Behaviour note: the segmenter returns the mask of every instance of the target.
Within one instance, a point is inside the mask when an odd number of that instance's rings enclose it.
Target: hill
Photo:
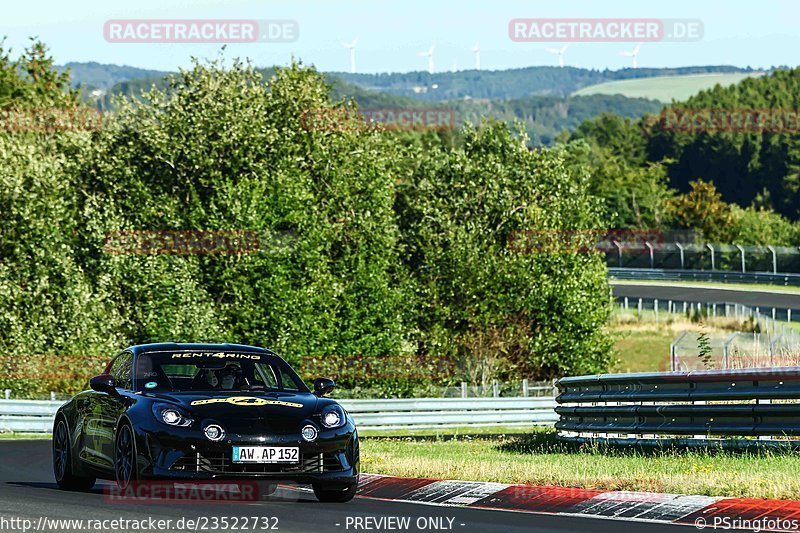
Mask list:
[[[63,72],[69,68],[71,79],[71,85],[76,88],[81,87],[92,89],[106,90],[119,83],[131,80],[150,77],[161,77],[168,73],[162,71],[110,64],[103,64],[95,62],[71,62],[58,67],[58,71]]]
[[[675,76],[662,76],[613,81],[585,87],[574,92],[572,96],[607,95],[621,95],[633,98],[645,98],[657,100],[666,103],[685,100],[703,90],[709,89],[718,84],[724,87],[738,83],[746,78],[762,76],[764,72],[743,72],[739,73],[720,73],[698,74]]]
[[[598,70],[569,67],[536,66],[518,69],[498,70],[471,70],[430,74],[426,72],[393,73],[389,74],[356,74],[332,72],[327,75],[369,90],[385,92],[391,94],[425,100],[482,99],[509,99],[530,96],[567,96],[582,88],[612,81],[663,76],[678,76],[716,73],[720,74],[747,73],[752,71],[729,66],[704,66],[667,69],[646,69]]]

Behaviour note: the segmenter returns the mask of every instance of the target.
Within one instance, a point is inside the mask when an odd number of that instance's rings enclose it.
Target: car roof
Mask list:
[[[152,343],[132,346],[126,349],[136,355],[149,352],[174,351],[222,351],[242,353],[256,353],[277,356],[273,351],[264,348],[246,345],[226,343],[215,344],[197,343]]]

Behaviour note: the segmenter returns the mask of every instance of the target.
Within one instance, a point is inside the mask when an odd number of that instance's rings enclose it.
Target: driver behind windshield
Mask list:
[[[211,389],[228,390],[240,389],[243,382],[243,373],[240,363],[236,362],[229,362],[223,368],[217,369],[209,368],[205,370],[205,379]]]

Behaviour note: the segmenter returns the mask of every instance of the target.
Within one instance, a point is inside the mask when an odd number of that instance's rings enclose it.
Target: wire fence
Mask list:
[[[640,268],[678,270],[699,270],[743,272],[800,273],[800,248],[764,245],[754,246],[710,244],[698,244],[675,242],[625,242],[613,241],[612,246],[605,246],[601,249],[605,255],[607,266],[613,268]]]
[[[672,371],[800,366],[800,332],[792,322],[800,318],[800,310],[752,307],[729,302],[707,303],[685,301],[619,297],[617,301],[620,311],[634,314],[640,317],[647,316],[657,322],[665,322],[677,316],[683,316],[699,321],[718,318],[732,319],[737,326],[746,324],[748,331],[732,331],[723,333],[695,331],[683,331],[670,345],[670,358]]]

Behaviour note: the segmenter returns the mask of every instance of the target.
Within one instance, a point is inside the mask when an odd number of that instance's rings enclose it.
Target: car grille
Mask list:
[[[336,454],[330,453],[323,453],[311,455],[301,455],[300,462],[296,464],[273,463],[269,464],[239,463],[231,463],[230,454],[225,453],[211,454],[194,453],[185,455],[173,463],[171,470],[176,471],[216,474],[231,473],[249,474],[308,473],[343,471],[341,462]]]

